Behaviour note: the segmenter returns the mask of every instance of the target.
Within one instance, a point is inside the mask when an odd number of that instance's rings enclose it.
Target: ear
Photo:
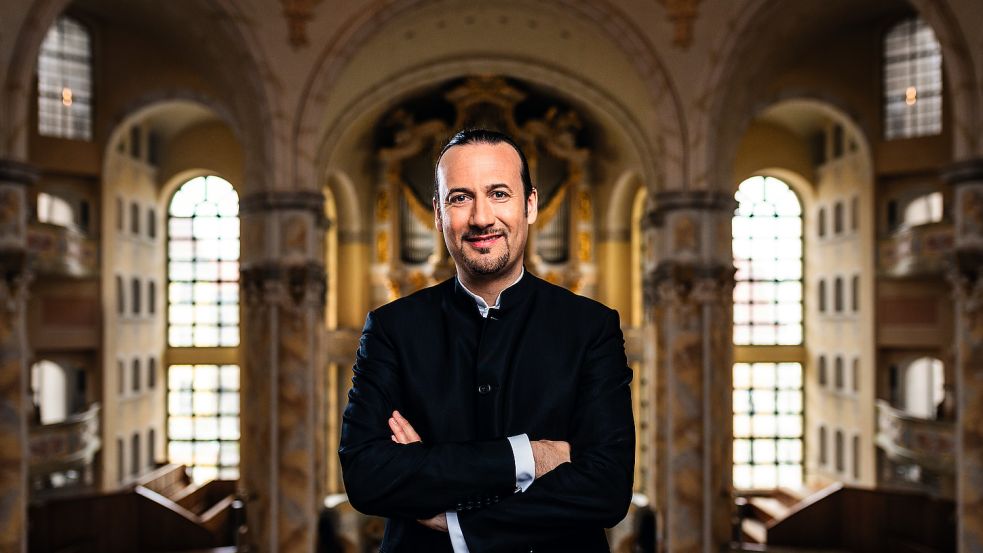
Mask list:
[[[537,220],[538,214],[538,191],[534,186],[529,196],[526,200],[527,223],[531,225]]]
[[[442,232],[442,215],[436,198],[433,198],[432,201],[434,216],[435,227],[438,232]]]

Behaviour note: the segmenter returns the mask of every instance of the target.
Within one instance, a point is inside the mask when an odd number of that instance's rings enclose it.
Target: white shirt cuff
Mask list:
[[[512,449],[515,462],[516,478],[516,491],[526,491],[533,482],[535,478],[535,461],[530,441],[526,433],[520,435],[508,437],[509,442]]]
[[[446,514],[447,525],[452,547],[454,553],[469,553],[469,552],[458,518],[458,513],[454,511],[448,511]]]

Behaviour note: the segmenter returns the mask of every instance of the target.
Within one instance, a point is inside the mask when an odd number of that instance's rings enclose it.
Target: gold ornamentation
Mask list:
[[[407,279],[412,291],[420,290],[429,284],[428,279],[422,272],[418,271],[412,271]]]
[[[578,213],[580,221],[590,222],[592,218],[592,203],[590,193],[584,190],[579,193],[578,209]]]
[[[389,260],[389,238],[388,233],[384,230],[377,232],[376,239],[376,254],[377,260],[381,263],[387,263]]]
[[[580,231],[578,235],[578,259],[582,262],[588,262],[591,258],[592,253],[591,248],[591,237],[589,231]]]
[[[389,219],[390,207],[388,194],[383,190],[378,193],[376,201],[376,220],[380,222],[386,221]]]
[[[283,7],[283,13],[286,18],[288,26],[290,44],[296,49],[308,45],[307,28],[307,24],[313,17],[314,6],[321,0],[280,0]]]
[[[693,26],[698,14],[697,9],[697,5],[700,0],[659,0],[666,7],[667,17],[674,26],[674,30],[673,43],[680,48],[687,48],[691,45],[693,38]]]

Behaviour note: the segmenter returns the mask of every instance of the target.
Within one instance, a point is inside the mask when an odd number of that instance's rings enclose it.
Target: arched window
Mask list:
[[[921,18],[910,18],[897,24],[889,30],[884,39],[883,89],[884,93],[884,133],[886,140],[940,134],[942,130],[942,54],[940,44],[931,28]]]
[[[903,409],[908,413],[915,416],[928,419],[935,419],[939,404],[944,400],[944,365],[940,359],[928,357],[922,357],[912,361],[903,367],[902,372],[903,376],[902,387]]]
[[[756,176],[742,182],[736,194],[738,207],[733,220],[733,242],[734,262],[737,268],[734,296],[734,341],[742,362],[735,363],[733,376],[734,484],[739,488],[800,487],[802,480],[803,443],[802,437],[803,413],[801,349],[802,343],[802,212],[799,200],[786,183],[773,177]],[[760,346],[783,346],[770,355]]]
[[[38,60],[38,131],[41,135],[71,139],[92,140],[92,66],[91,37],[87,29],[77,21],[67,16],[61,16],[50,27],[41,45]]]
[[[200,482],[216,478],[237,478],[239,454],[239,367],[234,364],[239,343],[239,238],[238,195],[230,183],[214,175],[190,179],[174,195],[169,205],[167,226],[168,268],[167,305],[169,358],[181,358],[181,364],[170,365],[167,372],[168,398],[168,457],[171,462],[189,465],[195,480]]]
[[[818,381],[819,385],[825,387],[828,382],[827,359],[825,355],[820,355],[817,362],[818,364]]]
[[[733,247],[735,264],[737,268],[734,295],[734,343],[740,345],[796,345],[802,343],[802,230],[801,207],[797,197],[785,183],[772,177],[752,177],[741,184],[736,195],[738,208],[733,220]]]

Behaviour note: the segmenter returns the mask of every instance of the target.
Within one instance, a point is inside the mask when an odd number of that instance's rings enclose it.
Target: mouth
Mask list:
[[[503,238],[503,235],[499,234],[484,234],[486,235],[467,236],[463,240],[478,249],[486,249],[492,247],[499,240]]]

